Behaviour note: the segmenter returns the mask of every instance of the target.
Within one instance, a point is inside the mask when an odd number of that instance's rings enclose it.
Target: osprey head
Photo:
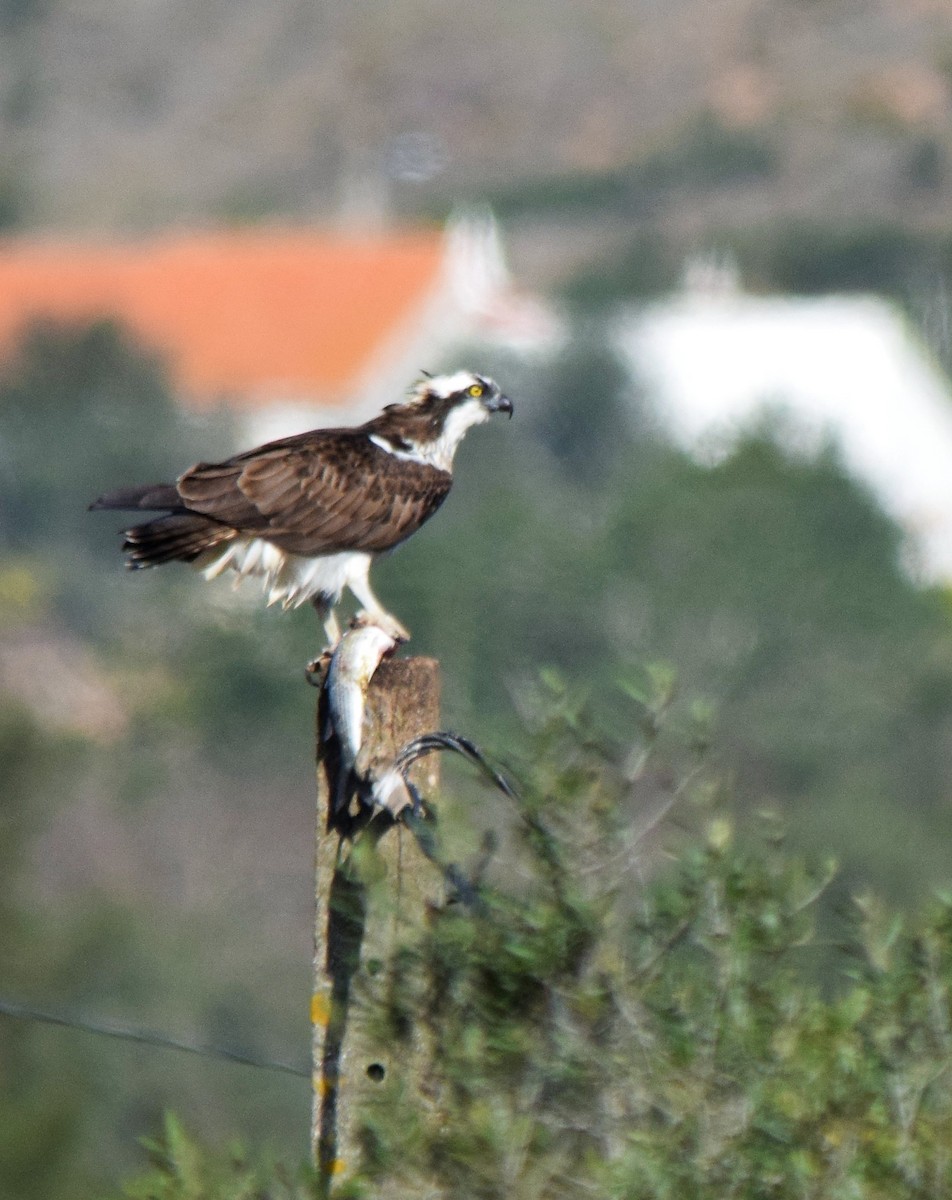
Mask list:
[[[490,378],[466,371],[459,371],[452,374],[426,377],[415,386],[409,400],[405,404],[389,405],[374,423],[377,444],[399,454],[427,462],[444,470],[451,470],[456,449],[470,426],[485,422],[495,412],[505,412],[511,417],[513,410],[512,402]]]
[[[487,377],[467,371],[459,371],[452,374],[437,376],[426,375],[414,388],[409,406],[437,417],[442,416],[446,421],[452,413],[464,410],[474,416],[469,424],[480,423],[496,412],[506,412],[511,418],[513,411],[512,402],[501,391],[496,383]]]

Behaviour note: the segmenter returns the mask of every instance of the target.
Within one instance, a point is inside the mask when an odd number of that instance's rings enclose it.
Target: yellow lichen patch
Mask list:
[[[311,1023],[319,1026],[326,1027],[330,1019],[330,997],[325,993],[321,992],[317,992],[312,995],[311,1006]]]

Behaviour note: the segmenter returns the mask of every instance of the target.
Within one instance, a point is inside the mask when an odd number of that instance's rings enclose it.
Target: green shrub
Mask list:
[[[670,675],[655,671],[635,750],[608,751],[570,703],[539,727],[540,763],[522,804],[520,874],[532,882],[518,899],[501,887],[482,887],[478,908],[449,907],[437,912],[419,940],[405,946],[370,1003],[395,1040],[420,1029],[432,1051],[434,1104],[415,1112],[395,1080],[364,1117],[363,1194],[372,1195],[398,1177],[402,1194],[489,1197],[666,1197],[939,1196],[952,1185],[952,1104],[950,998],[952,979],[952,897],[939,898],[923,919],[904,932],[902,921],[867,897],[857,901],[856,918],[835,950],[817,934],[817,902],[833,872],[831,864],[813,872],[785,852],[775,819],[765,816],[739,837],[720,790],[690,764],[657,761],[671,696]],[[652,816],[679,801],[682,844],[670,869],[651,837]],[[700,726],[674,740],[684,749],[704,741]]]
[[[952,895],[938,896],[921,919],[907,924],[869,896],[860,897],[833,945],[817,932],[817,903],[833,873],[831,863],[812,871],[786,852],[777,819],[765,814],[736,830],[724,790],[703,768],[706,714],[678,712],[671,672],[657,666],[628,682],[632,737],[607,745],[574,690],[550,675],[545,708],[535,721],[531,769],[510,829],[496,812],[504,870],[477,883],[478,902],[445,906],[402,944],[359,999],[379,1035],[427,1047],[426,1099],[413,1096],[393,1070],[360,1115],[360,1166],[331,1193],[341,1197],[614,1198],[899,1198],[943,1196],[952,1184]],[[317,1183],[251,1167],[243,1154],[203,1155],[172,1120],[152,1151],[153,1167],[122,1193],[131,1200],[221,1200],[310,1196]]]
[[[186,1133],[178,1119],[169,1113],[165,1119],[162,1137],[143,1142],[151,1163],[150,1168],[125,1186],[122,1191],[122,1200],[306,1200],[317,1195],[313,1173],[307,1170],[291,1173],[279,1166],[251,1162],[239,1146],[233,1146],[220,1153],[210,1153]]]

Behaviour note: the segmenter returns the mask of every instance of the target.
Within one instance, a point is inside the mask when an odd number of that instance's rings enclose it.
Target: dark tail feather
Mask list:
[[[124,531],[123,551],[127,554],[127,564],[132,570],[156,566],[175,560],[192,562],[206,551],[234,536],[233,531],[199,514],[178,513],[162,517],[142,525],[135,526]]]
[[[496,787],[511,799],[518,799],[516,791],[505,777],[495,770],[475,744],[466,737],[447,731],[434,731],[419,736],[406,743],[398,753],[393,764],[405,777],[410,767],[418,758],[434,751],[449,750],[461,755],[477,766]]]
[[[130,510],[134,509],[147,510],[182,510],[184,506],[175,486],[164,484],[152,484],[119,488],[104,494],[98,498],[89,506],[89,510]]]

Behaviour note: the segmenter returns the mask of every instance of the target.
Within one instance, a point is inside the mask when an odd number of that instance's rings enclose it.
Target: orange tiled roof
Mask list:
[[[323,402],[342,401],[377,349],[412,317],[436,285],[445,250],[439,230],[358,238],[311,231],[273,230],[179,234],[144,243],[74,244],[9,239],[0,243],[0,347],[8,349],[24,324],[41,314],[64,320],[118,317],[149,345],[165,353],[176,385],[192,403],[210,402],[223,395],[254,399],[315,398]]]

